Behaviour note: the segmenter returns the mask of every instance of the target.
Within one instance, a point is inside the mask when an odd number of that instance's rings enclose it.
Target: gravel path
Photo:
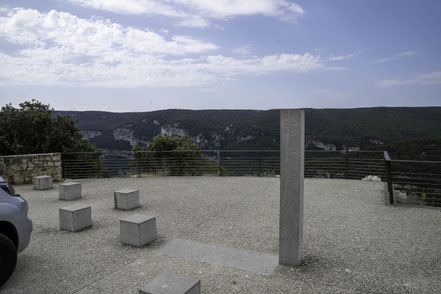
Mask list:
[[[29,213],[34,222],[34,231],[30,245],[19,257],[17,268],[11,279],[2,289],[1,293],[134,293],[161,273],[168,271],[201,279],[203,293],[378,293],[441,293],[441,209],[385,205],[384,184],[349,180],[305,179],[304,264],[296,269],[279,265],[271,275],[264,275],[196,260],[162,254],[157,250],[168,242],[177,239],[189,240],[201,243],[278,255],[279,178],[231,177],[159,177],[141,179],[103,179],[82,181],[83,199],[72,202],[58,201],[58,184],[50,191],[34,191],[30,185],[17,186],[16,190],[28,200],[30,207]],[[157,216],[158,240],[143,248],[135,248],[119,243],[119,219],[135,213]],[[59,231],[58,209],[74,203],[92,205],[93,227],[77,233]],[[113,192],[123,188],[139,189],[142,207],[129,211],[113,210]]]

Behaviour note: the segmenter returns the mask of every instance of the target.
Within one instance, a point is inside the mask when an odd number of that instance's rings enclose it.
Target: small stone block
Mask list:
[[[128,210],[136,208],[140,206],[139,201],[139,191],[137,190],[128,189],[124,189],[119,191],[114,192],[114,198],[115,208],[117,209]]]
[[[142,247],[151,242],[156,240],[156,217],[139,214],[135,214],[125,218],[120,219],[120,233],[121,243],[138,247]]]
[[[139,290],[139,294],[201,294],[200,285],[200,280],[193,278],[175,274],[171,273],[163,273],[151,282],[144,287],[143,289]]]
[[[81,193],[81,183],[70,182],[68,183],[61,183],[59,186],[59,199],[62,200],[72,200],[81,199],[82,194]]]
[[[91,213],[91,207],[79,204],[75,204],[77,205],[73,205],[59,209],[60,229],[69,231],[74,232],[81,230],[88,227],[92,226]]]
[[[37,176],[32,178],[33,188],[36,190],[44,190],[51,189],[53,184],[52,177],[50,176]]]

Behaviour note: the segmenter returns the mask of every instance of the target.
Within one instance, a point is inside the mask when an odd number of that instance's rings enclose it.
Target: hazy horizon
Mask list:
[[[119,113],[136,113],[151,112],[164,111],[173,110],[196,111],[236,111],[234,110],[241,111],[267,111],[285,109],[289,108],[284,108],[262,109],[241,108],[231,109],[223,109],[219,108],[219,109],[215,108],[211,109],[196,109],[174,108],[169,108],[167,109],[163,109],[143,111],[116,111],[94,110],[95,109],[87,110],[72,110],[54,109],[55,112],[96,112]],[[300,109],[316,109],[321,110],[319,109],[327,110],[331,109],[336,110],[360,109],[371,108],[441,108],[441,106],[373,106],[371,107],[363,107],[341,108],[331,108],[333,107],[325,108],[311,108],[313,107],[305,108]]]

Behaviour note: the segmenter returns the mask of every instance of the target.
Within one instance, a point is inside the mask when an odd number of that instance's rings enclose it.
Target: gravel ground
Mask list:
[[[271,275],[263,275],[200,261],[166,255],[156,250],[172,240],[178,239],[278,255],[279,178],[229,177],[159,177],[141,179],[120,178],[116,179],[82,180],[83,199],[69,202],[58,200],[58,185],[47,191],[34,191],[30,185],[17,186],[16,191],[29,201],[29,214],[35,225],[30,245],[19,257],[16,270],[8,283],[1,289],[1,293],[135,293],[155,277],[166,271],[201,279],[202,293],[441,293],[441,209],[385,205],[384,184],[349,180],[305,179],[304,263],[299,267],[278,266]],[[135,213],[157,216],[158,240],[142,249],[123,245],[119,241],[119,219]],[[92,205],[93,227],[76,233],[59,230],[58,209],[76,203]],[[121,211],[113,209],[113,192],[124,188],[139,189],[142,207],[129,211]]]

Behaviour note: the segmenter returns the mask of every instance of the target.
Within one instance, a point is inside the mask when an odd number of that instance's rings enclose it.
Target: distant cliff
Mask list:
[[[117,113],[90,111],[56,111],[63,115],[70,115],[73,119],[78,121],[77,125],[83,132],[83,136],[102,149],[129,150],[136,144],[147,146],[157,134],[165,134],[178,137],[185,135],[189,136],[204,149],[279,149],[279,110],[262,111],[252,110],[179,110],[175,109],[149,112],[125,113]],[[397,141],[441,137],[441,107],[431,107],[387,108],[379,107],[377,108],[340,109],[306,109],[306,139],[307,149],[324,150],[337,150],[347,148],[351,150],[374,148]]]

